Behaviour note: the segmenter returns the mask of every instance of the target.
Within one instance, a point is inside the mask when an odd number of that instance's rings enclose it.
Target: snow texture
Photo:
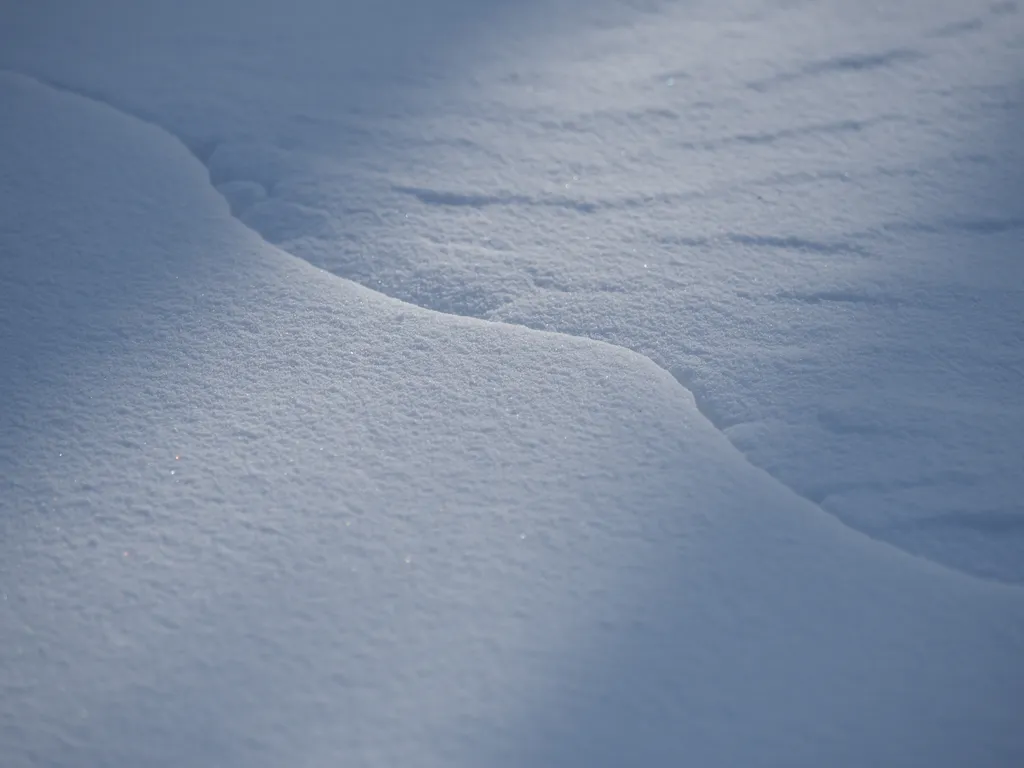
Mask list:
[[[1024,582],[1024,532],[1020,456],[1024,454],[1024,298],[1022,150],[1017,131],[1024,117],[1024,18],[1015,3],[905,0],[865,10],[845,3],[504,2],[367,0],[129,2],[129,0],[53,1],[14,6],[3,34],[0,64],[107,101],[176,133],[200,157],[239,217],[271,242],[327,270],[419,306],[607,341],[643,353],[692,389],[704,413],[751,461],[858,530],[959,570],[1009,582]]]
[[[1024,115],[1024,17],[1013,3],[898,2],[867,10],[845,3],[497,2],[51,1],[0,6],[0,342],[0,721],[5,765],[478,765],[1013,766],[1024,764],[1024,510],[1020,505],[1024,448],[1024,187],[1019,126]]]

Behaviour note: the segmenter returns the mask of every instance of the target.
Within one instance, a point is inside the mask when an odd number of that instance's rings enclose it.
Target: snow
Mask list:
[[[1024,604],[1020,460],[1024,447],[1021,99],[1024,17],[1013,4],[897,2],[870,9],[840,3],[326,2],[50,2],[5,7],[0,37],[0,570],[0,714],[6,765],[836,765],[1018,765],[1024,762]]]

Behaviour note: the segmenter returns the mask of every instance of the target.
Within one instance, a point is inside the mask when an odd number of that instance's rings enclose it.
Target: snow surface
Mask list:
[[[1024,394],[1024,189],[1019,125],[1024,121],[1024,17],[1015,3],[906,0],[867,7],[844,2],[506,2],[367,0],[173,0],[51,0],[13,6],[0,36],[0,65],[107,101],[179,135],[201,159],[242,220],[273,243],[330,271],[420,306],[608,341],[649,356],[693,391],[703,411],[751,461],[858,530],[965,572],[1010,582],[1024,582]]]
[[[1020,456],[1024,455],[1024,184],[1021,180],[1024,17],[1013,3],[900,2],[871,7],[845,3],[496,2],[52,1],[0,6],[0,413],[0,727],[5,765],[807,765],[1024,765],[1024,590],[1024,540]]]

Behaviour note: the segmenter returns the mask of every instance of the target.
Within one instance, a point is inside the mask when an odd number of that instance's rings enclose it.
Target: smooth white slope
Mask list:
[[[542,765],[1018,765],[1024,756],[1017,706],[1024,679],[1024,604],[1018,591],[957,576],[855,535],[751,466],[697,412],[691,397],[669,375],[636,354],[594,342],[430,313],[369,292],[269,247],[232,219],[198,163],[173,138],[103,106],[9,75],[0,76],[0,357],[0,585],[0,717],[5,765],[437,766]]]
[[[1019,455],[1024,455],[1023,191],[1020,184],[1024,16],[1014,2],[903,0],[867,8],[843,2],[463,2],[291,2],[74,0],[15,4],[0,35],[0,63],[95,95],[159,123],[190,143],[244,221],[284,248],[338,274],[423,306],[610,341],[648,355],[694,390],[703,410],[751,460],[856,528],[958,569],[998,580],[1024,580],[1024,525]]]

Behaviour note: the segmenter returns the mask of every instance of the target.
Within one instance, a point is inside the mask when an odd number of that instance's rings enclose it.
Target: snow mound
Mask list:
[[[857,530],[958,570],[996,580],[1024,583],[1024,489],[1019,457],[1024,454],[1024,297],[1022,156],[1024,16],[1018,3],[905,0],[876,5],[748,0],[696,4],[649,0],[550,0],[546,2],[193,0],[149,2],[54,0],[17,5],[0,30],[0,64],[99,98],[162,126],[188,143],[243,221],[289,253],[381,292],[428,308],[607,341],[647,355],[695,393],[701,410],[755,464]]]
[[[269,246],[237,222],[190,153],[166,133],[108,108],[11,74],[0,76],[0,360],[0,611],[0,719],[6,765],[499,765],[1019,765],[1024,759],[1017,707],[1024,680],[1024,598],[1019,591],[954,574],[853,533],[749,464],[697,411],[693,399],[671,376],[641,356],[606,344],[424,311],[337,278]]]

